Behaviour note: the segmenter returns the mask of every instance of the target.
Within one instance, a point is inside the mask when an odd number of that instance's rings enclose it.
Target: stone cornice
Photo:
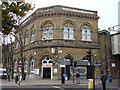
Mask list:
[[[26,22],[24,21],[21,25],[21,27],[23,27],[33,22],[30,22],[39,18],[51,17],[56,16],[63,16],[70,17],[83,18],[90,19],[97,20],[100,18],[97,16],[86,14],[81,14],[83,13],[80,14],[67,11],[65,12],[50,12],[38,14],[32,16],[31,19],[30,19]]]
[[[83,18],[87,19],[98,20],[99,18],[97,15],[97,11],[88,10],[76,8],[69,7],[58,5],[54,6],[44,8],[40,8],[38,9],[32,14],[21,23],[21,28],[20,26],[21,29],[25,27],[27,25],[31,23],[35,20],[39,18],[44,18],[48,17],[61,16],[66,17],[64,16],[68,17]],[[16,33],[20,31],[18,29],[18,31]]]

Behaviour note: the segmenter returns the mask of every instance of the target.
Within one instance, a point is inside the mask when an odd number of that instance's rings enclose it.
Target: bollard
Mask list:
[[[93,79],[88,79],[88,89],[92,89],[93,90]]]

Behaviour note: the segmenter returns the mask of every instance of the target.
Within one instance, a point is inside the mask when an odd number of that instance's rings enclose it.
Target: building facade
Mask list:
[[[112,49],[111,43],[111,39],[110,32],[109,32],[106,30],[102,30],[98,32],[100,33],[99,34],[100,48],[100,56],[101,54],[100,59],[100,64],[101,64],[100,68],[106,75],[111,76],[112,75],[111,72],[111,67],[112,55],[112,51],[111,47]]]
[[[120,33],[118,32],[119,33],[112,34],[111,37],[112,51],[111,65],[111,72],[115,72],[111,74],[113,75],[112,76],[115,78],[118,78],[120,75]]]
[[[120,0],[118,3],[118,25],[120,25]],[[120,32],[120,26],[118,27],[119,29]]]
[[[82,61],[82,60],[86,54],[86,51],[91,50],[92,54],[92,62],[100,63],[100,44],[98,36],[98,20],[99,18],[96,11],[87,10],[57,5],[58,6],[54,6],[43,8],[38,9],[24,21],[22,23],[19,29],[15,32],[17,39],[15,40],[14,49],[14,54],[13,58],[15,63],[14,64],[14,72],[17,73],[21,72],[21,68],[20,70],[19,65],[22,61],[24,62],[24,71],[28,77],[37,76],[44,79],[46,78],[53,79],[59,79],[61,76],[61,67],[60,65],[63,60],[63,62],[65,61],[70,63],[71,59],[73,61]],[[73,75],[72,68],[69,64],[65,64],[64,67],[65,73],[68,77],[69,78]],[[75,70],[79,69],[81,75],[85,76],[87,72],[86,66],[80,66],[75,68]],[[95,72],[98,76],[100,74],[100,70],[97,66]],[[21,54],[22,54],[23,57],[21,62]],[[19,53],[22,49],[23,53]]]

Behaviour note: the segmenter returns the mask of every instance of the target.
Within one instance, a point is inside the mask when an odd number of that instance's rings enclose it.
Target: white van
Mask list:
[[[0,68],[0,79],[7,79],[7,74],[6,69]]]

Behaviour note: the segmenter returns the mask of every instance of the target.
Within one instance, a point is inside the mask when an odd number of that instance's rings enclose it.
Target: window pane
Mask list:
[[[86,34],[84,33],[86,33],[84,28],[83,30],[82,28],[82,40],[86,40]]]
[[[27,61],[25,61],[24,65],[24,69],[26,73],[27,71]]]
[[[69,37],[70,39],[74,39],[74,28],[72,27],[70,27],[69,33]]]
[[[43,34],[43,39],[47,39],[47,31],[44,27]]]
[[[52,39],[53,38],[52,33],[52,26],[51,26],[49,27],[48,28],[48,39]]]
[[[68,27],[66,25],[64,28],[64,39],[68,39]]]
[[[90,29],[87,29],[87,41],[91,41],[91,33]]]

